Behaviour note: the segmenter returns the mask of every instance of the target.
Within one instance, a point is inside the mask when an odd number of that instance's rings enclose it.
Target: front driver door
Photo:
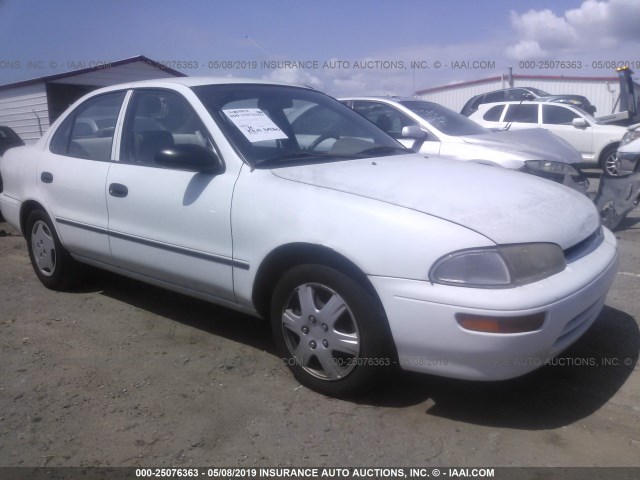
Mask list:
[[[116,265],[133,273],[186,289],[225,299],[233,299],[232,270],[233,265],[230,214],[232,192],[238,172],[229,169],[217,175],[161,166],[155,162],[155,156],[160,150],[183,144],[195,144],[215,151],[210,135],[200,119],[182,93],[168,90],[135,90],[129,103],[123,129],[119,161],[112,165],[107,180],[107,197],[111,251]]]

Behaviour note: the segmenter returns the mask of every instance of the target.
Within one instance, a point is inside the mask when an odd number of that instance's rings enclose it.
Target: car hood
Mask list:
[[[462,137],[465,143],[484,146],[497,149],[514,151],[518,156],[533,160],[547,160],[573,164],[582,162],[581,154],[566,141],[541,128],[531,128],[533,129],[506,130],[491,132],[484,134]]]
[[[447,159],[424,158],[420,155],[402,155],[397,156],[278,168],[271,170],[273,174],[283,179],[344,192],[411,209],[455,223],[475,231],[499,244],[530,242],[553,242],[564,248],[574,245],[594,232],[600,224],[599,217],[593,204],[587,197],[567,188],[540,178],[510,170]]]

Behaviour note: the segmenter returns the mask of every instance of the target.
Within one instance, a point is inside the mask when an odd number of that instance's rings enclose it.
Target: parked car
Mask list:
[[[0,156],[2,156],[8,149],[13,147],[18,146],[24,145],[24,142],[14,130],[7,126],[0,126]]]
[[[587,177],[576,167],[581,161],[581,154],[565,141],[541,129],[529,129],[525,131],[507,131],[495,132],[480,126],[462,115],[436,103],[413,98],[389,97],[350,97],[339,99],[344,103],[378,126],[405,146],[412,148],[427,156],[442,156],[523,171],[558,182],[585,193],[589,184]],[[427,134],[425,141],[421,141],[417,144],[415,138],[405,138],[402,134],[403,127],[417,126]]]
[[[596,108],[586,97],[578,95],[556,95],[531,87],[519,87],[498,90],[474,96],[466,103],[460,113],[468,117],[477,110],[480,105],[487,103],[494,103],[506,101],[540,101],[547,102],[562,103],[574,106],[592,115],[596,113]]]
[[[575,107],[561,104],[553,104],[542,102],[504,102],[500,103],[482,105],[469,118],[481,125],[489,128],[508,129],[520,129],[535,126],[543,128],[564,139],[581,153],[584,163],[593,166],[598,166],[606,173],[613,176],[617,175],[616,162],[616,152],[619,144],[627,129],[620,126],[603,124],[590,115]]]
[[[604,175],[601,180],[597,194],[594,200],[602,218],[602,223],[609,228],[616,228],[626,216],[630,212],[640,204],[640,124],[630,127],[620,143],[616,160],[617,176]]]
[[[0,157],[10,148],[18,146],[24,145],[24,142],[14,130],[7,126],[0,126]],[[0,174],[0,192],[2,189],[2,178]],[[0,222],[5,221],[0,212],[0,214]]]
[[[342,396],[368,389],[397,364],[403,369],[476,380],[508,379],[535,369],[577,340],[598,316],[617,270],[617,239],[601,225],[597,210],[583,194],[535,177],[508,170],[414,154],[351,109],[314,89],[249,80],[186,77],[142,82],[98,89],[73,104],[33,146],[13,148],[1,159],[0,168],[5,181],[0,206],[9,223],[24,234],[35,274],[46,287],[62,291],[72,286],[81,262],[271,320],[274,337],[283,360],[301,383],[324,394]],[[76,123],[99,116],[118,119],[110,135],[76,136]],[[301,116],[314,108],[321,115]]]

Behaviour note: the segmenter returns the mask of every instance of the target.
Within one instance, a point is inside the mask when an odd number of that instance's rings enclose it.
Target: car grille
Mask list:
[[[566,262],[569,263],[573,262],[587,255],[597,248],[604,240],[604,234],[602,226],[599,226],[593,233],[583,240],[572,246],[564,250],[564,254]]]

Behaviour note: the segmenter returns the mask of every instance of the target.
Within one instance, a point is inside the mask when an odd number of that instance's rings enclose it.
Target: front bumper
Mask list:
[[[456,378],[482,380],[503,380],[523,375],[543,365],[545,361],[556,356],[579,338],[595,320],[603,307],[606,295],[616,275],[618,260],[615,237],[606,229],[605,240],[594,251],[574,262],[569,263],[564,271],[539,282],[511,289],[479,289],[433,284],[428,282],[386,277],[369,276],[380,297],[385,309],[397,351],[400,365],[403,369]],[[543,326],[538,331],[513,334],[498,334],[470,331],[462,328],[455,319],[456,312],[488,316],[523,316],[541,312],[546,314]]]

